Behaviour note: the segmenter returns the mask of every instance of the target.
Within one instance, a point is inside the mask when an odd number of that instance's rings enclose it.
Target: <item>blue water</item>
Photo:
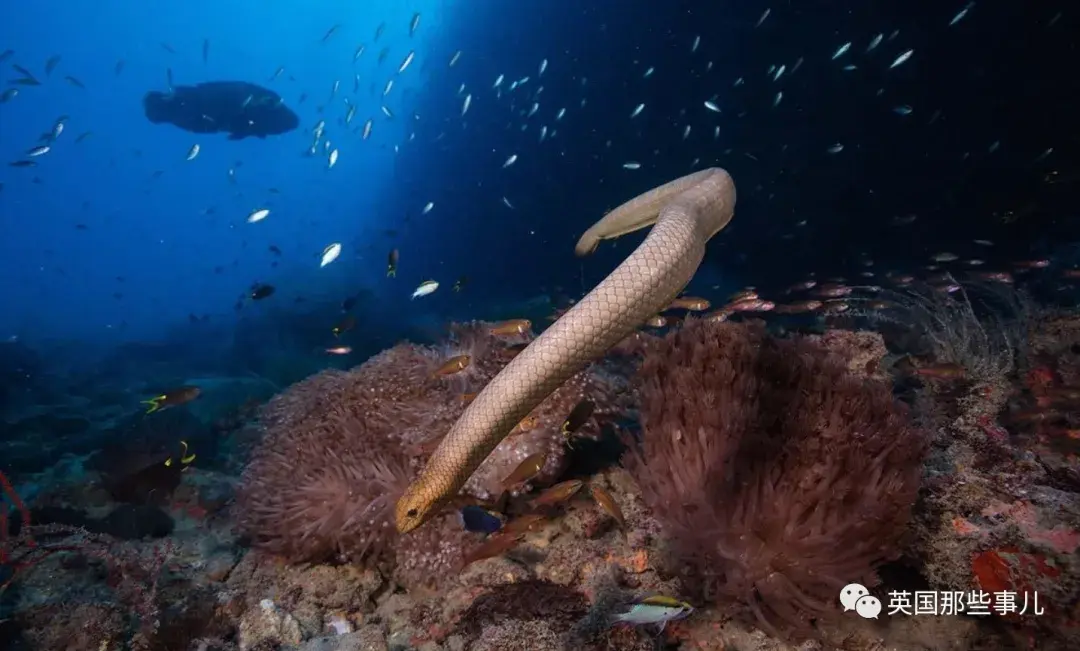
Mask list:
[[[1077,82],[1055,68],[1067,61],[1072,17],[1050,3],[1028,16],[1011,7],[979,3],[957,25],[947,25],[964,3],[890,3],[872,10],[821,3],[815,8],[694,2],[668,10],[642,3],[598,3],[585,10],[562,0],[525,11],[497,2],[282,3],[95,3],[93,7],[45,1],[6,12],[0,44],[44,82],[0,106],[0,153],[14,162],[65,114],[64,132],[36,167],[3,169],[0,334],[29,342],[60,339],[107,343],[151,339],[204,316],[226,328],[235,322],[234,302],[255,282],[271,283],[279,290],[272,300],[244,307],[247,316],[335,303],[361,289],[369,291],[368,316],[385,324],[480,316],[494,304],[561,292],[577,296],[606,273],[634,239],[583,263],[571,256],[576,236],[604,211],[648,187],[706,165],[726,165],[740,184],[739,215],[732,230],[714,244],[698,282],[705,287],[788,282],[812,271],[845,273],[868,257],[893,266],[914,266],[939,249],[971,248],[971,238],[1005,239],[994,253],[1001,261],[1048,252],[1046,238],[1077,186],[1047,188],[1039,179],[1075,159],[1075,143],[1063,136]],[[239,141],[149,123],[140,112],[143,93],[166,89],[169,69],[177,85],[231,79],[260,83],[279,93],[300,118],[300,128],[285,135]],[[417,305],[407,298],[420,280],[438,279],[446,290],[461,275],[470,279],[467,293],[440,292]],[[305,156],[320,118],[341,160],[328,171],[325,151]],[[340,261],[320,270],[317,256],[332,241],[345,246]],[[397,281],[384,279],[387,253],[402,251]],[[1005,230],[998,212],[1023,210],[1039,205]],[[245,224],[247,214],[264,206],[273,212],[262,224]],[[773,82],[769,66],[792,68],[800,56],[801,68]],[[370,140],[362,141],[355,130],[369,117],[375,122]],[[343,125],[346,97],[358,106],[353,124]],[[907,48],[913,58],[893,70],[886,64]],[[417,57],[403,75],[394,71],[410,49]],[[896,229],[892,220],[911,214],[919,217],[909,228]],[[63,57],[51,76],[41,70],[52,55]],[[873,53],[863,51],[877,32],[887,37]],[[541,144],[537,134],[544,123],[558,135]],[[839,61],[829,57],[846,40],[854,45]],[[462,83],[474,101],[462,119]],[[701,108],[710,96],[723,108],[719,115]],[[510,81],[533,76],[516,92],[505,92]],[[506,75],[501,98],[491,87],[498,74]],[[635,120],[627,117],[639,101],[648,108]],[[184,161],[193,143],[202,147],[196,160]],[[641,161],[641,170],[622,170],[624,160]],[[422,17],[411,38],[408,23],[416,12]],[[846,146],[838,156],[824,153],[835,142]],[[524,117],[533,100],[541,104],[535,117]],[[384,101],[382,87],[392,77],[396,84]],[[68,74],[83,82],[85,90],[63,81]],[[520,159],[507,170],[501,164],[512,153]]]

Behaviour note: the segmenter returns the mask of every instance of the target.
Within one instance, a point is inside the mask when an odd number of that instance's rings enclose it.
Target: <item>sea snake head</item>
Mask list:
[[[446,483],[447,476],[436,467],[428,466],[424,470],[419,478],[410,485],[395,505],[395,525],[399,534],[407,534],[418,527],[435,515],[448,500],[442,496],[455,494],[456,490],[442,490],[437,486]]]

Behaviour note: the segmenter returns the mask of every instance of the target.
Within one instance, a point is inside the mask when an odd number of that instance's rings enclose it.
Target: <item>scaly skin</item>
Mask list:
[[[702,261],[707,241],[728,224],[733,215],[736,194],[733,180],[724,169],[710,168],[664,184],[617,207],[585,232],[574,249],[579,256],[593,252],[601,239],[610,239],[655,224],[643,243],[615,270],[520,353],[481,391],[446,435],[419,476],[396,503],[395,516],[397,530],[404,534],[423,524],[458,493],[470,476],[521,419],[579,370],[604,353],[669,304],[684,289]]]

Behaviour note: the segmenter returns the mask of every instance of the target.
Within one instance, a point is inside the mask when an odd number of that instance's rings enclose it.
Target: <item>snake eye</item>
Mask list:
[[[410,517],[416,517],[418,514],[418,510],[414,508],[407,511],[407,516]]]

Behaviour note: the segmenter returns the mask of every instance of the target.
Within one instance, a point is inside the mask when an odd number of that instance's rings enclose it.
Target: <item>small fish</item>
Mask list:
[[[827,153],[832,154],[836,154],[840,152],[844,149],[844,145],[841,143],[836,143],[827,148]]]
[[[835,60],[847,53],[852,45],[851,42],[846,42],[837,49],[832,56],[832,60]]]
[[[416,30],[419,24],[421,16],[421,13],[417,12],[419,13],[415,13],[411,20],[409,30],[409,36],[412,37]]]
[[[413,299],[429,295],[438,289],[439,283],[433,280],[428,280],[422,282],[413,293],[411,297]]]
[[[700,35],[696,35],[693,41],[691,51],[692,53],[696,52],[700,45],[701,39]]]
[[[432,209],[433,209],[435,205],[434,202],[428,202],[424,207],[422,210],[421,214],[424,215],[430,213]]]
[[[336,338],[347,332],[351,331],[356,325],[356,317],[350,314],[348,314],[331,328],[331,332]]]
[[[889,67],[890,70],[897,67],[909,60],[913,54],[914,49],[910,49],[897,56],[894,60]]]
[[[48,58],[44,66],[45,72],[47,76],[51,74],[61,60],[61,55],[55,55]]]
[[[197,455],[193,453],[188,455],[189,447],[186,441],[180,440],[182,448],[181,454],[179,456],[179,461],[182,466],[186,467],[195,460]],[[165,460],[164,464],[166,467],[170,467],[174,464],[171,456]]]
[[[506,533],[498,533],[488,538],[484,543],[463,555],[463,566],[467,566],[475,562],[501,555],[515,546],[525,537],[523,533],[508,534]]]
[[[559,121],[565,116],[566,110],[565,108],[560,108],[555,117],[555,121]]]
[[[706,299],[689,296],[675,298],[670,305],[665,309],[683,309],[691,311],[704,311],[710,308],[710,302]]]
[[[647,320],[644,325],[653,328],[661,328],[666,326],[668,321],[664,316],[660,315],[655,315]]]
[[[410,51],[408,54],[399,66],[398,71],[399,74],[405,71],[414,59],[415,55],[415,51]]]
[[[635,161],[630,161],[623,163],[622,168],[629,170],[636,170],[641,168],[641,164]]]
[[[457,50],[451,58],[449,62],[448,67],[453,67],[457,63],[461,56],[462,52],[461,50]]]
[[[635,107],[630,116],[631,119],[636,117],[642,113],[645,107],[645,103],[641,103]]]
[[[183,404],[191,401],[197,398],[201,393],[201,389],[196,386],[184,386],[170,390],[158,396],[142,402],[151,406],[146,413],[149,414],[166,408]]]
[[[338,149],[333,149],[330,153],[328,159],[328,165],[327,169],[332,169],[335,165],[339,157],[339,153]]]
[[[256,223],[263,220],[270,214],[270,210],[264,208],[262,209],[258,209],[249,214],[247,218],[247,223]]]
[[[873,50],[883,41],[884,37],[884,33],[879,33],[871,40],[866,50],[867,54]]]
[[[275,289],[272,285],[264,284],[257,284],[253,285],[250,291],[249,295],[252,300],[261,300],[267,298],[275,293]]]
[[[393,118],[393,114],[387,106],[383,105],[380,107],[385,116],[392,119]]]
[[[958,364],[948,363],[942,363],[914,368],[912,372],[919,376],[937,379],[956,379],[963,378],[966,373],[964,368]]]
[[[31,157],[31,158],[43,155],[47,153],[51,150],[51,147],[47,145],[40,145],[32,148],[26,151],[26,156]]]
[[[373,123],[372,119],[368,119],[365,123],[362,134],[362,139],[367,140],[371,133]]]
[[[512,155],[508,157],[502,166],[504,169],[514,164],[518,158],[516,154],[512,154]]]
[[[720,107],[712,101],[704,101],[705,108],[713,112],[720,113],[721,111]]]
[[[456,355],[445,362],[437,369],[432,373],[432,377],[443,377],[455,374],[469,367],[472,358],[468,355]]]
[[[335,261],[339,256],[343,246],[339,243],[332,243],[324,248],[321,257],[320,264],[320,268],[324,267]]]
[[[330,347],[325,349],[326,354],[341,355],[346,355],[352,353],[352,348],[349,346],[338,346],[334,347]]]
[[[75,87],[82,89],[86,88],[85,84],[75,77],[67,74],[64,78],[66,82]]]
[[[903,116],[910,115],[913,110],[911,106],[907,105],[901,105],[893,108],[893,112],[899,115]]]
[[[590,490],[591,496],[601,507],[606,512],[614,518],[618,523],[620,527],[625,528],[626,524],[624,516],[614,498],[604,489],[594,484],[590,484]]]
[[[468,276],[462,276],[457,279],[452,287],[452,292],[461,292],[468,280]]]
[[[210,43],[209,39],[204,39],[202,46],[202,59],[205,65],[208,61]]]
[[[762,14],[756,23],[754,27],[756,28],[761,26],[771,13],[771,8],[767,8]]]
[[[194,144],[189,150],[186,157],[186,161],[191,161],[197,157],[200,151],[200,144]]]
[[[950,27],[955,25],[961,21],[975,5],[975,2],[969,2],[966,6],[961,9],[950,21],[947,25]]]
[[[501,483],[504,488],[508,489],[528,481],[540,473],[547,461],[547,452],[539,452],[529,456],[520,463]]]
[[[19,92],[18,88],[9,88],[4,91],[0,96],[0,103],[5,103],[13,99],[18,96]]]
[[[633,625],[657,625],[661,633],[669,622],[683,619],[693,614],[694,608],[688,603],[664,596],[653,596],[642,600],[633,605],[627,613],[615,614],[612,618],[612,623],[627,623]]]
[[[468,94],[463,101],[463,105],[461,111],[461,116],[464,117],[468,110],[471,104],[471,98],[472,98],[471,94]]]
[[[340,24],[336,24],[329,28],[328,30],[324,35],[321,40],[324,44],[341,26]]]
[[[595,403],[587,399],[583,399],[574,407],[561,426],[561,432],[564,437],[569,438],[585,424],[592,415],[595,408]]]
[[[548,61],[545,57],[541,63],[538,70],[538,76],[542,76],[546,70],[548,66]]]
[[[16,168],[25,167],[33,167],[37,166],[37,162],[30,160],[17,160],[9,163],[9,167],[18,167]]]
[[[570,499],[581,489],[584,484],[582,480],[575,479],[562,482],[551,487],[545,490],[537,497],[530,501],[532,507],[552,505],[566,501]]]
[[[466,530],[477,533],[489,534],[493,534],[503,527],[503,520],[499,515],[480,506],[474,505],[467,505],[461,509],[460,514],[462,523]]]
[[[778,91],[775,96],[772,104],[773,108],[777,107],[781,103],[783,96],[783,91]]]
[[[507,535],[514,534],[522,534],[536,530],[547,520],[547,516],[537,513],[520,515],[503,526],[502,532]]]
[[[527,333],[531,327],[531,321],[527,319],[514,319],[498,324],[490,329],[490,333],[497,336],[502,335],[522,335]]]
[[[396,277],[397,266],[399,259],[399,250],[395,248],[389,251],[386,277]]]

